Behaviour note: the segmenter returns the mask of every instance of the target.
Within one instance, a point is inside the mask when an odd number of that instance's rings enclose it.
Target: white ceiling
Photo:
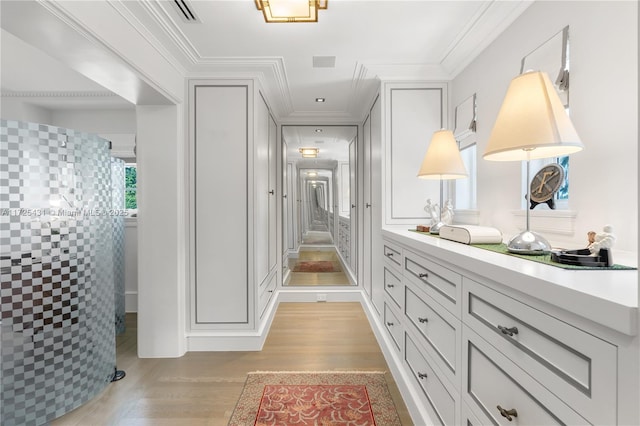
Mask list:
[[[267,24],[252,0],[192,0],[188,1],[199,22],[188,23],[181,16],[173,0],[147,0],[143,1],[117,1],[110,4],[134,23],[142,35],[188,76],[243,75],[260,77],[272,109],[280,122],[295,124],[353,124],[361,122],[376,90],[379,79],[447,80],[452,78],[532,3],[528,0],[499,1],[363,0],[330,0],[328,10],[319,10],[318,23]],[[43,52],[27,44],[3,29],[2,33],[0,81],[3,96],[22,96],[37,105],[53,109],[88,108],[132,108],[130,104]],[[5,16],[20,8],[3,7],[3,27],[15,27],[16,19],[23,19],[28,26],[29,16]],[[312,68],[313,55],[335,56],[335,68]],[[336,139],[342,136],[330,134],[331,128],[323,137]],[[317,97],[327,98],[325,103],[315,103]]]
[[[282,133],[283,139],[287,146],[287,158],[290,160],[297,160],[302,158],[299,149],[305,147],[314,147],[319,149],[317,160],[305,160],[310,164],[324,160],[335,160],[343,162],[349,162],[349,145],[357,136],[357,126],[311,126],[285,125],[282,129]]]

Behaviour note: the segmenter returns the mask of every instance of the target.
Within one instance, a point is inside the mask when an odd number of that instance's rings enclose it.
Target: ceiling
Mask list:
[[[499,1],[363,0],[330,0],[328,10],[319,10],[318,23],[267,24],[251,0],[184,0],[196,17],[195,21],[187,22],[173,0],[146,0],[142,1],[116,1],[109,3],[138,28],[150,44],[159,51],[187,77],[235,75],[259,77],[273,112],[280,123],[326,125],[321,135],[313,132],[313,128],[296,127],[289,140],[291,155],[301,146],[321,142],[326,157],[344,159],[349,157],[344,142],[353,128],[327,125],[361,123],[382,79],[419,80],[450,80],[532,3],[528,0]],[[3,0],[0,83],[2,95],[20,97],[35,105],[50,109],[97,109],[134,108],[131,104],[53,57],[15,37],[8,30],[16,31],[16,19],[25,19],[26,26],[30,17],[6,15],[35,9],[11,6],[11,2]],[[335,61],[334,67],[314,67],[314,56],[325,62]],[[64,11],[64,2],[56,2],[57,7]],[[342,151],[330,152],[340,146],[342,140]],[[327,101],[321,103],[314,101],[320,97]]]
[[[282,129],[282,136],[287,148],[287,158],[293,160],[302,158],[299,149],[305,147],[314,147],[319,149],[319,151],[317,159],[301,160],[306,162],[310,168],[314,164],[321,164],[323,160],[335,160],[341,162],[349,162],[349,143],[357,137],[357,126],[333,126],[319,125],[315,126],[293,125],[285,125]]]

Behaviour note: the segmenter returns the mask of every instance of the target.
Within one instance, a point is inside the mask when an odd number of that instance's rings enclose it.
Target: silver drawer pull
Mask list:
[[[385,256],[389,257],[393,257],[393,253],[391,252],[387,253],[385,253]]]
[[[268,290],[269,293],[273,293],[275,291],[273,290]]]
[[[497,408],[502,416],[506,418],[509,421],[513,421],[512,417],[518,417],[516,409],[505,410],[499,405],[498,404]]]
[[[396,287],[392,284],[387,284],[387,288],[393,288]]]
[[[421,323],[426,323],[428,322],[428,318],[422,318],[418,317],[418,321]]]
[[[428,278],[428,273],[419,273],[418,276],[420,278]]]
[[[425,379],[429,376],[425,373],[422,373],[418,372],[417,374],[420,380],[421,379]]]
[[[270,190],[269,193],[269,194],[274,195],[275,193],[275,191],[274,190]]]
[[[388,322],[385,324],[390,327],[394,325],[394,323],[392,322]]]
[[[516,326],[509,328],[507,328],[500,325],[497,326],[497,327],[502,333],[506,335],[513,336],[514,334],[518,334],[518,330]]]

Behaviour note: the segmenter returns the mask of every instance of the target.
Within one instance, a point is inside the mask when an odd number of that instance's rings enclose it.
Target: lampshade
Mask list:
[[[262,11],[266,22],[317,22],[317,9],[327,9],[328,5],[328,0],[254,0],[257,8]]]
[[[527,72],[516,77],[511,81],[489,139],[483,158],[487,160],[500,161],[516,161],[563,156],[582,150],[583,146],[548,75],[543,72]]]
[[[452,131],[443,129],[434,133],[424,158],[417,177],[424,179],[442,179],[446,180],[463,178],[468,176]]]
[[[320,149],[312,147],[310,148],[300,148],[299,151],[304,158],[313,158],[317,157],[319,150]]]

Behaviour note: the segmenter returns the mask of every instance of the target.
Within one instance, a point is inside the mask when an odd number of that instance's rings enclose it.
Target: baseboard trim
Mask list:
[[[360,302],[366,315],[393,377],[396,383],[414,424],[419,425],[432,425],[437,424],[431,418],[420,401],[420,392],[411,384],[412,378],[404,367],[403,361],[398,353],[393,348],[395,347],[389,335],[386,331],[371,301],[366,297],[366,293],[362,290],[360,293],[361,298]]]
[[[125,294],[125,312],[130,313],[137,313],[138,311],[138,292],[136,291],[126,291]]]
[[[269,331],[280,300],[277,290],[266,308],[258,330],[242,331],[193,331],[186,334],[187,352],[208,351],[261,351]]]

